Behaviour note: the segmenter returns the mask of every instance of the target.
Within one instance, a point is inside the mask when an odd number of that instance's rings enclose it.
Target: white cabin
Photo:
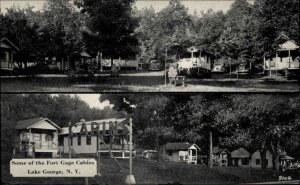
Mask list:
[[[264,56],[264,64],[263,66],[265,73],[270,75],[270,76],[285,72],[285,70],[299,70],[300,68],[299,64],[300,62],[300,57],[299,46],[292,40],[286,36],[282,35],[278,38],[284,38],[286,41],[279,45],[279,48],[275,53],[267,55],[266,53]]]
[[[197,151],[201,149],[195,144],[190,144],[187,142],[185,143],[168,143],[165,145],[164,158],[169,161],[178,162],[185,162],[189,164],[197,164]]]
[[[17,153],[23,153],[27,157],[57,157],[58,151],[58,134],[62,129],[57,125],[47,118],[40,118],[36,118],[27,120],[23,120],[16,123],[17,135],[15,139],[18,144],[14,150],[14,155]]]
[[[114,126],[120,134],[125,129],[129,128],[127,122],[127,118],[116,119],[118,118],[112,118],[108,119],[98,120],[89,121],[81,120],[81,122],[76,123],[72,128],[73,137],[69,137],[69,127],[63,127],[60,136],[61,141],[60,145],[62,149],[63,153],[70,153],[69,143],[70,141],[71,153],[78,154],[96,154],[100,153],[102,155],[111,155],[111,153],[118,158],[128,158],[129,154],[129,140],[128,135],[119,134],[115,133],[114,135],[110,134]],[[91,125],[94,123],[99,124],[99,131],[103,137],[103,140],[96,135],[91,134]],[[88,135],[80,133],[83,122],[86,126]]]

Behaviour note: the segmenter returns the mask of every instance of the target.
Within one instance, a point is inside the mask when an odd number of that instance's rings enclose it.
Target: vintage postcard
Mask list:
[[[1,92],[146,92],[299,92],[299,0],[278,1],[270,0],[112,0],[25,0],[1,0]]]
[[[299,120],[300,96],[296,94],[292,95],[252,94],[215,94],[57,94],[3,94],[1,100],[1,184],[182,184],[299,184],[300,180],[300,143]]]
[[[99,184],[104,185],[127,184],[300,184],[300,113],[300,79],[299,0],[0,0],[0,12],[1,104],[1,184]]]

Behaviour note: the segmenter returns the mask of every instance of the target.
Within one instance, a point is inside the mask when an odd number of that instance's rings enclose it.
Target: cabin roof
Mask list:
[[[60,130],[61,130],[61,128],[53,122],[47,118],[39,117],[40,118],[35,118],[24,120],[18,121],[16,124],[16,128],[17,130],[28,129],[41,122],[44,121],[48,122],[50,124]]]
[[[88,58],[92,58],[90,54],[89,54],[85,51],[84,51],[80,53],[80,56],[83,57]]]
[[[14,50],[19,51],[19,48],[12,42],[7,38],[6,37],[2,37],[4,38],[1,38],[1,44],[3,42],[4,43],[5,42],[9,44]]]
[[[222,149],[218,147],[213,147],[213,154],[219,154],[223,152],[229,153],[230,152],[226,149]]]
[[[79,133],[80,133],[81,127],[82,124],[85,123],[87,127],[87,131],[90,132],[91,132],[91,126],[88,125],[91,125],[93,123],[99,123],[99,130],[103,130],[103,123],[116,122],[120,124],[120,123],[124,123],[128,121],[127,118],[111,118],[107,119],[98,120],[88,121],[84,121],[73,124],[75,125],[72,127],[72,131],[74,134]],[[63,127],[62,130],[61,135],[64,135],[69,134],[69,127]],[[109,130],[109,126],[107,123],[105,126],[105,130]],[[123,128],[119,126],[118,129],[122,129]]]
[[[248,151],[241,147],[241,148],[238,149],[231,152],[231,158],[246,158],[250,157],[250,153]]]
[[[177,143],[167,143],[166,146],[166,150],[187,150],[194,145],[197,149],[201,149],[195,144],[191,144],[187,142],[179,142]]]
[[[282,33],[277,37],[276,41],[280,41],[281,40],[285,42],[280,43],[279,46],[279,50],[281,51],[288,50],[292,50],[299,49],[299,47],[294,40],[290,39],[286,34]]]

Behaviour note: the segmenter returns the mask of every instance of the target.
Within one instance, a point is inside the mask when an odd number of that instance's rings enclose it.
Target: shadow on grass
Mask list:
[[[43,92],[47,91],[49,92],[53,91],[68,92],[72,91],[75,92],[112,91],[120,92],[139,91],[155,91],[164,84],[164,76],[121,76],[117,77],[105,76],[79,76],[59,77],[47,77],[25,78],[21,78],[1,79],[1,92]],[[266,91],[299,91],[299,83],[292,81],[271,81],[267,80],[227,79],[204,79],[186,78],[186,85],[197,88],[201,91],[201,86],[208,86],[222,88],[240,88],[245,90],[249,89],[250,91],[254,89]],[[165,89],[167,92],[169,89]]]

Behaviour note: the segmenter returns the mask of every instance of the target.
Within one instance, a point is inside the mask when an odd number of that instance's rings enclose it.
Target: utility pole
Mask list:
[[[101,146],[101,144],[102,140],[100,136],[100,133],[98,136],[98,162],[97,160],[98,164],[98,171],[97,176],[101,177],[99,176],[101,176],[100,169],[100,156],[101,152],[100,154]]]
[[[212,168],[213,164],[212,157],[212,131],[209,131],[209,156],[208,167],[211,168]]]

